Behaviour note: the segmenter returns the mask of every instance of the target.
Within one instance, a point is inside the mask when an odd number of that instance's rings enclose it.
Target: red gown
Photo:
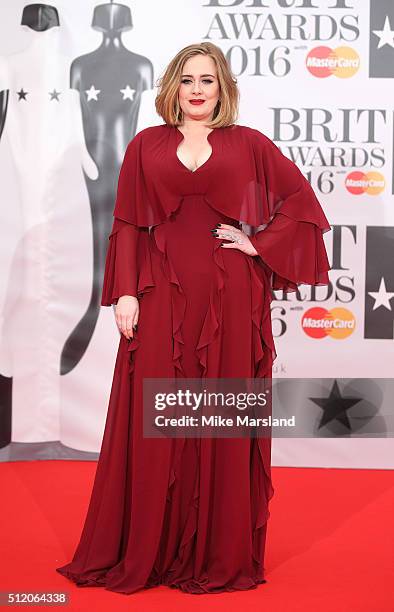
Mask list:
[[[71,562],[56,570],[80,586],[102,586],[109,590],[126,593],[163,584],[194,594],[251,589],[264,581],[264,554],[269,504],[274,491],[270,473],[271,438],[144,438],[142,434],[142,381],[144,377],[270,377],[276,353],[271,328],[270,307],[272,288],[294,291],[299,284],[327,285],[329,265],[322,234],[331,228],[310,185],[296,165],[288,159],[272,141],[258,130],[238,125],[215,129],[207,136],[213,150],[208,160],[193,172],[175,154],[183,136],[178,128],[164,124],[141,130],[128,145],[119,178],[112,231],[109,238],[101,305],[112,306],[121,295],[137,295],[140,303],[138,330],[130,341],[121,335],[116,361],[104,434],[91,498],[79,544]],[[223,249],[210,231],[219,222],[245,228],[259,256],[249,256],[236,249]]]

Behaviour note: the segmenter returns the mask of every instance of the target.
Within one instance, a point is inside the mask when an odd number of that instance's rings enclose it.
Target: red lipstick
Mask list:
[[[194,99],[189,101],[191,102],[190,103],[194,105],[199,105],[204,103],[206,101],[204,100],[198,99]]]

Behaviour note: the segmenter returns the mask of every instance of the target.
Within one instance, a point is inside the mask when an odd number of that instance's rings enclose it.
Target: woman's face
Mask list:
[[[212,117],[216,105],[219,98],[219,85],[215,63],[211,57],[199,54],[188,59],[185,64],[181,76],[181,81],[179,89],[179,103],[186,120],[192,120],[209,121]],[[193,100],[200,100],[204,102],[198,104],[193,104]]]

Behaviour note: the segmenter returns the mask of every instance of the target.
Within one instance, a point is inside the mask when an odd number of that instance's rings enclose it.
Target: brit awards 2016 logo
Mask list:
[[[385,175],[380,169],[385,165],[387,154],[384,143],[389,125],[388,114],[384,108],[330,108],[326,106],[301,108],[294,106],[269,108],[272,113],[272,138],[285,155],[302,168],[307,168],[305,174],[318,196],[323,197],[336,194],[345,188],[346,192],[355,195],[378,196],[386,189]]]
[[[334,75],[340,78],[347,78],[356,74],[360,66],[360,59],[356,50],[350,45],[360,38],[359,17],[355,0],[332,0],[328,3],[324,0],[210,0],[202,5],[204,9],[214,9],[204,36],[208,40],[236,41],[227,50],[226,55],[234,73],[238,76],[265,77],[272,76],[280,78],[287,76],[302,62],[313,75],[321,77]],[[329,46],[330,41],[338,41],[337,46]],[[297,56],[302,53],[302,59]]]

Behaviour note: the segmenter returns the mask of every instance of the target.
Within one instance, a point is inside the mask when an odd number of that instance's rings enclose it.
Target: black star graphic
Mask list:
[[[59,96],[61,92],[57,92],[55,89],[51,92],[49,92],[50,97],[51,96],[50,100],[57,99],[55,100],[59,101]]]
[[[324,410],[323,414],[318,427],[319,429],[330,422],[336,420],[346,427],[349,430],[351,430],[350,422],[348,418],[347,411],[354,405],[362,400],[363,398],[342,397],[339,388],[337,381],[335,380],[332,388],[329,397],[325,398],[308,398]]]
[[[19,97],[18,101],[20,101],[22,99],[26,100],[26,96],[28,92],[25,92],[22,87],[21,90],[18,92],[17,93]]]

